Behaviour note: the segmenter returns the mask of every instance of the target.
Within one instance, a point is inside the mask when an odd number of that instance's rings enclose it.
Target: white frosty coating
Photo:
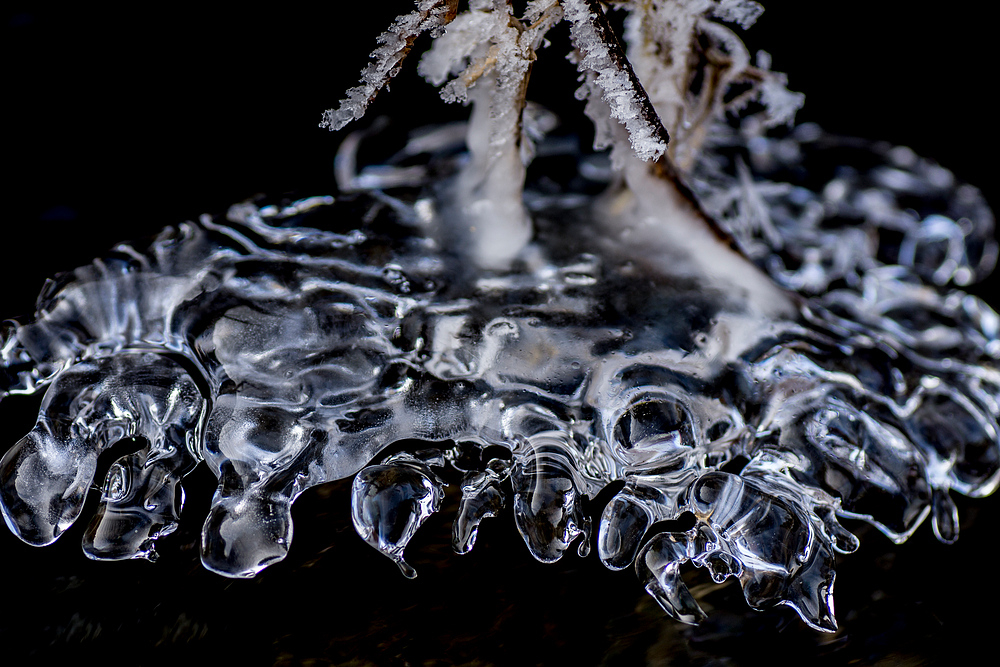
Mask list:
[[[535,57],[535,52],[548,29],[562,18],[562,14],[556,0],[537,0],[528,4],[524,17],[519,21],[514,17],[509,3],[504,0],[472,0],[469,11],[460,14],[435,41],[418,63],[418,72],[434,86],[441,86],[452,76],[459,75],[444,86],[440,94],[446,102],[467,102],[468,90],[483,76],[495,71],[501,88],[498,93],[523,97],[526,75]],[[496,135],[507,134],[505,129]]]
[[[468,66],[472,54],[486,43],[500,35],[509,27],[509,14],[505,12],[490,11],[490,0],[473,0],[470,10],[459,15],[449,24],[444,33],[435,39],[430,49],[422,55],[417,72],[433,85],[438,86],[445,84],[449,77],[459,74]],[[467,85],[453,80],[441,93],[443,99],[448,102],[466,102]],[[491,60],[496,61],[496,53]]]
[[[515,18],[510,0],[470,0],[469,5],[434,42],[419,64],[417,71],[435,86],[442,86],[441,95],[446,102],[469,102],[469,88],[485,76],[492,82],[489,152],[494,158],[505,151],[510,140],[521,147],[522,160],[531,159],[531,145],[520,130],[528,72],[547,31],[565,16],[571,23],[571,36],[577,53],[570,56],[583,74],[584,85],[576,94],[581,99],[600,94],[611,110],[611,117],[625,126],[634,151],[643,160],[659,159],[666,151],[683,172],[690,169],[712,125],[727,111],[737,111],[755,97],[765,106],[765,126],[790,122],[805,96],[787,91],[785,75],[768,71],[769,56],[759,53],[756,67],[751,66],[748,52],[734,32],[709,18],[721,19],[748,29],[764,10],[752,0],[684,0],[624,3],[629,62],[615,53],[614,36],[604,33],[602,4],[586,0],[531,0],[521,19]],[[397,72],[416,36],[429,29],[441,29],[454,15],[458,0],[419,0],[416,11],[400,17],[378,38],[382,45],[372,54],[373,62],[362,72],[362,84],[350,90],[339,109],[327,111],[321,125],[335,130],[362,116],[370,102]],[[749,91],[726,99],[734,83],[750,84]],[[610,131],[598,126],[596,147],[609,145],[601,137]],[[689,88],[694,80],[704,81],[698,91]],[[672,139],[669,150],[665,142],[668,134]]]
[[[787,74],[770,71],[771,61],[770,53],[760,50],[756,55],[756,62],[757,68],[765,72],[768,76],[764,77],[760,85],[760,101],[767,109],[767,116],[764,126],[771,127],[783,124],[792,124],[796,113],[803,105],[805,100],[805,94],[789,91],[787,87]]]
[[[423,32],[441,27],[445,22],[448,10],[448,0],[417,0],[417,9],[411,13],[398,17],[387,30],[378,37],[379,47],[370,55],[373,61],[362,72],[360,85],[347,91],[347,96],[338,108],[325,111],[320,127],[328,127],[333,131],[339,130],[353,120],[361,118],[375,95],[397,74],[413,40]]]
[[[586,76],[582,94],[590,98],[598,92],[594,87],[599,88],[611,112],[611,116],[626,127],[632,147],[641,160],[655,160],[663,155],[667,147],[661,136],[660,128],[652,126],[643,116],[643,95],[634,86],[630,77],[612,57],[606,43],[599,36],[594,22],[595,18],[588,4],[583,0],[564,0],[563,5],[566,17],[571,23],[571,37],[575,47],[580,53],[577,63],[578,69],[595,73],[594,77]]]
[[[765,107],[766,123],[771,126],[787,122],[801,105],[804,97],[784,90],[785,75],[770,72],[760,60],[756,68],[751,66],[749,54],[737,35],[710,17],[738,23],[743,28],[749,27],[763,10],[757,3],[738,0],[715,2],[711,0],[677,0],[669,3],[643,3],[641,8],[630,12],[625,22],[625,34],[630,62],[671,138],[670,157],[685,171],[691,168],[711,127],[728,111],[739,111],[752,99],[758,98]],[[727,96],[734,83],[750,84],[748,91],[727,100]],[[699,78],[690,63],[697,63],[706,70]],[[703,82],[699,90],[691,91],[691,84],[696,78]],[[712,54],[707,59],[702,53]]]
[[[419,74],[441,89],[444,101],[468,103],[470,87],[485,76],[492,87],[489,150],[494,160],[514,143],[520,146],[523,161],[531,158],[531,145],[522,133],[521,120],[528,73],[548,29],[567,17],[576,53],[570,56],[584,75],[578,99],[601,95],[611,110],[611,118],[625,125],[633,149],[642,160],[656,160],[666,152],[683,171],[690,169],[712,125],[727,111],[737,111],[755,97],[765,106],[765,125],[770,126],[791,121],[804,96],[785,90],[786,76],[768,71],[769,59],[758,54],[758,67],[751,66],[749,54],[735,33],[710,18],[725,20],[747,29],[764,10],[751,0],[685,0],[625,3],[629,62],[616,51],[614,35],[606,33],[602,5],[590,0],[531,0],[521,19],[515,18],[510,0],[470,0],[469,4],[435,40],[418,65]],[[378,40],[383,44],[372,55],[373,61],[362,74],[362,85],[351,89],[339,108],[326,113],[322,125],[336,130],[362,115],[375,95],[396,74],[414,39],[425,30],[443,27],[455,14],[457,0],[420,0],[415,11],[398,18]],[[749,84],[749,91],[726,99],[734,83]],[[596,146],[608,146],[602,138],[609,130],[598,126]],[[704,81],[698,91],[689,88],[694,80]]]
[[[675,146],[679,139],[677,130],[681,125],[689,74],[688,65],[691,56],[692,40],[700,15],[710,9],[713,4],[708,0],[682,0],[678,2],[653,4],[643,11],[630,12],[625,21],[625,38],[629,46],[629,58],[637,75],[642,82],[664,125],[671,134]]]
[[[720,0],[712,10],[714,16],[726,21],[738,24],[744,30],[750,27],[760,16],[764,11],[764,7],[758,3],[751,0]]]

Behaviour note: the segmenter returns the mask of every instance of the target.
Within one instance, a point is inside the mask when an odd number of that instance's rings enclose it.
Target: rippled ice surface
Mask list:
[[[234,206],[227,216],[169,227],[150,243],[128,245],[47,285],[33,321],[11,326],[3,336],[5,393],[46,392],[37,424],[0,462],[0,500],[7,525],[27,543],[49,545],[78,519],[101,453],[122,439],[140,437],[145,446],[110,465],[99,508],[84,534],[84,551],[94,559],[154,558],[156,541],[176,530],[183,501],[182,478],[203,461],[220,480],[202,535],[202,563],[225,576],[249,577],[286,556],[292,538],[291,503],[313,485],[354,476],[351,515],[360,537],[414,576],[403,555],[408,542],[452,486],[462,494],[452,536],[456,553],[472,550],[480,522],[509,508],[529,551],[543,563],[594,549],[609,569],[634,568],[647,591],[676,619],[694,623],[705,616],[679,576],[684,563],[707,568],[716,582],[735,576],[754,609],[786,604],[816,629],[833,630],[834,555],[858,547],[838,517],[861,518],[901,543],[928,517],[939,540],[958,538],[958,515],[949,493],[986,496],[1000,480],[997,313],[957,288],[987,275],[996,258],[992,216],[977,191],[907,151],[830,138],[811,125],[778,140],[746,128],[723,133],[694,170],[689,182],[721,230],[660,192],[658,182],[635,171],[630,190],[613,181],[606,158],[542,144],[525,195],[536,225],[532,242],[509,269],[480,269],[464,252],[466,231],[449,211],[448,176],[463,158],[449,127],[423,136],[403,156],[413,162],[362,171],[346,195]],[[591,500],[610,486],[611,501],[595,510]]]

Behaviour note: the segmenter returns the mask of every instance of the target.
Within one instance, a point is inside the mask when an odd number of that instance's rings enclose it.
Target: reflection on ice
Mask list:
[[[544,137],[546,113],[524,105],[522,89],[483,65],[465,152],[455,127],[423,132],[385,166],[354,173],[358,136],[346,140],[340,160],[341,195],[235,205],[226,216],[179,224],[145,244],[126,245],[46,286],[34,319],[8,328],[1,343],[5,395],[46,390],[36,427],[0,460],[0,506],[9,529],[31,545],[51,544],[79,517],[101,453],[122,439],[142,438],[143,447],[110,465],[99,507],[83,538],[86,555],[101,560],[155,557],[155,542],[176,529],[184,497],[180,480],[204,460],[219,482],[202,534],[202,562],[223,576],[250,577],[286,556],[293,537],[291,503],[313,485],[353,477],[351,518],[361,538],[414,577],[403,550],[448,493],[460,496],[453,534],[456,553],[472,550],[481,520],[510,513],[531,554],[544,563],[595,548],[611,570],[634,566],[645,588],[670,615],[689,624],[705,617],[681,578],[682,564],[706,568],[717,583],[734,576],[752,608],[789,605],[814,629],[833,631],[834,554],[854,552],[859,543],[837,518],[863,519],[901,543],[928,517],[942,542],[958,539],[958,517],[950,493],[985,496],[999,483],[1000,318],[984,302],[957,289],[989,274],[997,255],[992,216],[977,191],[911,152],[831,138],[812,125],[770,135],[768,111],[694,130],[654,87],[648,100],[633,74],[617,92],[595,67],[627,68],[595,2],[529,2],[532,31],[507,35],[512,15],[496,21],[501,3],[475,2],[423,68],[438,64],[440,83],[485,55],[462,51],[462,36],[486,34],[502,50],[519,43],[530,54],[551,24],[571,19],[589,109],[612,161]],[[685,143],[660,155],[654,106],[667,126],[692,130]],[[446,21],[447,2],[417,2],[430,19],[417,32]],[[592,501],[612,483],[621,488],[602,508]],[[780,80],[761,63],[753,75],[770,86]],[[764,86],[779,111],[796,101]],[[630,40],[657,41],[633,20]],[[735,49],[715,27],[704,33]],[[727,18],[752,23],[753,12]]]

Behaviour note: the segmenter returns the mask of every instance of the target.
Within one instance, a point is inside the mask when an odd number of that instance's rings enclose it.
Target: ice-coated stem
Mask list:
[[[692,271],[701,275],[716,275],[720,285],[728,285],[749,297],[750,311],[771,315],[794,313],[793,300],[737,250],[730,236],[703,210],[666,153],[668,136],[654,107],[612,31],[600,6],[595,0],[563,0],[566,16],[571,23],[571,37],[577,52],[575,59],[585,81],[576,96],[587,101],[585,111],[595,125],[595,148],[612,147],[612,162],[623,177],[627,190],[613,198],[607,220],[621,227],[627,225],[632,235],[630,242],[648,253],[652,247],[664,250],[655,262],[667,262],[674,272],[677,257],[694,263]]]
[[[627,191],[619,196],[619,206],[631,205],[631,214],[621,217],[621,222],[632,222],[632,243],[645,248],[653,262],[663,263],[663,270],[678,272],[677,257],[690,264],[691,275],[711,276],[720,290],[731,290],[731,294],[740,296],[747,312],[756,315],[793,317],[797,309],[792,295],[774,284],[768,276],[739,252],[732,241],[702,209],[665,156],[652,165],[638,160],[631,152],[622,150],[622,170]],[[658,258],[653,248],[660,248],[662,253]]]
[[[522,19],[515,18],[510,0],[481,0],[472,3],[470,8],[434,46],[421,62],[420,71],[432,84],[441,85],[449,74],[461,69],[461,74],[444,87],[441,95],[448,101],[472,101],[473,109],[468,126],[467,141],[470,157],[455,182],[452,192],[452,215],[458,216],[458,230],[475,265],[490,270],[506,270],[533,237],[532,219],[523,203],[526,158],[531,154],[526,149],[523,124],[528,82],[535,54],[545,33],[562,15],[554,1],[532,3]]]
[[[508,267],[532,237],[532,222],[523,202],[525,166],[520,157],[521,114],[524,106],[523,92],[514,98],[504,95],[496,75],[491,73],[483,77],[472,91],[473,109],[469,123],[467,142],[471,158],[457,178],[453,194],[458,215],[462,218],[462,230],[466,233],[471,255],[477,265],[487,269],[501,270]],[[527,85],[527,71],[521,83],[522,90]]]

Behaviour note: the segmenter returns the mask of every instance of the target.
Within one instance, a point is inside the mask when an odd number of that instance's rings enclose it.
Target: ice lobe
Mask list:
[[[100,507],[84,539],[84,551],[92,558],[110,560],[153,556],[153,541],[175,530],[183,500],[180,479],[198,464],[196,446],[200,446],[201,422],[207,410],[206,400],[189,374],[168,356],[138,350],[80,362],[58,375],[46,393],[36,426],[9,451],[0,463],[0,501],[7,526],[24,541],[40,546],[54,542],[79,516],[101,452],[120,440],[141,436],[148,444],[139,452],[121,458],[113,464],[105,484]]]
[[[352,488],[352,519],[357,532],[366,542],[397,563],[406,578],[415,578],[418,574],[403,558],[405,547],[424,521],[433,513],[438,511],[444,494],[444,484],[431,469],[432,463],[442,468],[444,461],[440,452],[432,452],[425,461],[414,455],[405,454],[388,457],[381,465],[368,466],[355,477]]]

